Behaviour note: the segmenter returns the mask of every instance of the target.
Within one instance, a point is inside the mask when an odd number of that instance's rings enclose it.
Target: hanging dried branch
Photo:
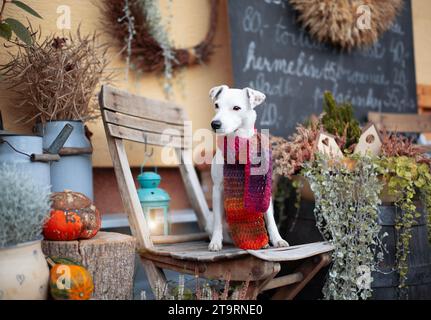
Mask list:
[[[134,26],[136,34],[132,44],[131,61],[136,68],[147,72],[162,71],[166,68],[165,50],[152,34],[148,19],[142,4],[142,0],[128,0],[128,6],[134,19]],[[171,48],[173,53],[172,68],[176,68],[180,67],[193,65],[208,61],[214,50],[213,40],[215,33],[217,21],[217,0],[211,0],[211,8],[210,23],[208,31],[203,41],[191,48]],[[116,38],[119,47],[124,47],[124,40],[128,39],[130,31],[127,22],[121,23],[119,21],[124,15],[125,0],[104,0],[99,6],[104,18],[101,22],[106,30],[109,30],[109,34]],[[124,51],[125,56],[128,53]]]
[[[108,46],[104,44],[98,44],[98,34],[94,34],[82,36],[79,28],[75,36],[70,33],[67,37],[49,36],[41,41],[39,32],[31,31],[33,40],[31,44],[27,44],[20,42],[11,42],[19,48],[16,53],[9,53],[11,59],[8,64],[1,66],[3,73],[3,81],[10,85],[10,89],[17,93],[20,100],[16,107],[24,114],[18,121],[30,122],[35,120],[43,122],[57,120],[79,120],[86,121],[99,117],[99,112],[95,92],[100,83],[111,80],[113,75],[105,72],[108,62],[107,54]]]

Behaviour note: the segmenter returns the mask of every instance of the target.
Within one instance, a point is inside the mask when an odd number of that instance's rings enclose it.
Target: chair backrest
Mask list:
[[[153,242],[150,235],[150,231],[141,207],[122,139],[159,146],[169,146],[175,148],[178,157],[180,170],[190,202],[197,216],[199,225],[203,230],[206,226],[210,212],[194,167],[186,158],[191,156],[191,133],[188,127],[188,119],[184,109],[172,103],[155,100],[131,94],[111,86],[103,85],[99,97],[99,101],[108,144],[124,207],[127,212],[132,233],[137,239],[139,248],[144,250],[153,248]]]
[[[385,129],[392,132],[410,132],[414,133],[431,132],[431,114],[410,114],[392,113],[372,112],[368,112],[368,120],[372,122],[376,125],[378,129]]]

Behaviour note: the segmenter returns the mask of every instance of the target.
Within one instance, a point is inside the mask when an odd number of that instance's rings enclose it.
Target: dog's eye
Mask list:
[[[219,106],[216,102],[215,107],[215,109],[219,109]]]
[[[238,106],[234,106],[233,109],[233,110],[238,111],[242,109]]]

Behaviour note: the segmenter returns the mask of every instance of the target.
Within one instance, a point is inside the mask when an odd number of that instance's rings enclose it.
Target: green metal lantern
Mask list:
[[[166,191],[158,187],[161,181],[161,176],[157,172],[149,171],[143,172],[143,168],[137,178],[139,185],[137,192],[146,219],[150,226],[154,226],[158,217],[158,212],[161,208],[163,215],[164,235],[170,234],[171,224],[170,216],[168,212],[170,200],[170,197]],[[152,218],[151,213],[154,213]]]

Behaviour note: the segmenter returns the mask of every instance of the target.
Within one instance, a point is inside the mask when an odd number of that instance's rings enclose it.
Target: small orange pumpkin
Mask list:
[[[52,207],[51,217],[44,227],[44,235],[47,240],[67,241],[81,239],[89,239],[95,236],[101,227],[101,217],[100,213],[92,203],[92,201],[82,193],[66,190],[63,192],[56,192],[51,195]],[[64,218],[58,213],[62,212]]]
[[[50,271],[50,292],[52,297],[56,300],[86,300],[90,299],[94,289],[93,279],[87,269],[70,259],[64,258],[50,258],[54,263],[54,264]]]
[[[43,230],[43,234],[45,239],[49,240],[66,241],[75,240],[79,238],[83,225],[81,221],[81,217],[75,212],[71,211],[55,210],[51,210],[50,217],[45,224]]]

